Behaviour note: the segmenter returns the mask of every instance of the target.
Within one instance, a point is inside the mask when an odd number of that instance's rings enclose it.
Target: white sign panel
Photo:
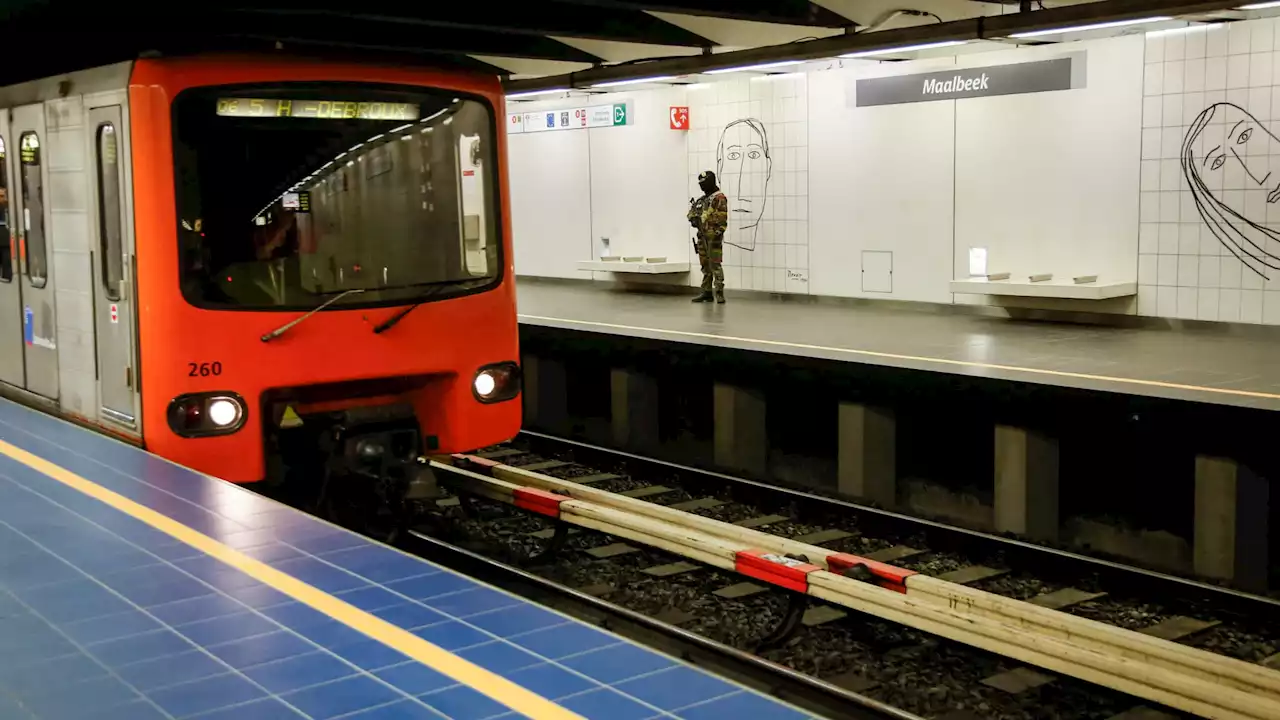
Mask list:
[[[566,109],[560,109],[508,115],[507,128],[509,134],[618,126],[630,124],[630,113],[626,104],[619,103]]]

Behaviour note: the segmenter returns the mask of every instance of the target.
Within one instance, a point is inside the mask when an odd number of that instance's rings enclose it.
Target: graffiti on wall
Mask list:
[[[767,201],[772,165],[767,129],[759,119],[741,118],[729,122],[722,130],[716,150],[716,175],[729,202],[729,230],[726,234],[725,243],[749,251],[755,251],[757,237]]]

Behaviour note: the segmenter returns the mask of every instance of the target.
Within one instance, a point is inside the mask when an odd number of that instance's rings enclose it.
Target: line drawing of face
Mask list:
[[[1181,163],[1184,176],[1192,193],[1200,217],[1219,241],[1250,270],[1267,280],[1267,270],[1280,270],[1280,232],[1245,216],[1248,197],[1265,200],[1262,219],[1265,223],[1265,206],[1280,201],[1280,173],[1271,170],[1271,156],[1280,154],[1280,139],[1246,110],[1234,104],[1224,102],[1210,105],[1198,115],[1189,128],[1183,142]],[[1205,181],[1219,174],[1225,175],[1234,166],[1244,169],[1241,187],[1225,187],[1226,191],[1243,189],[1241,208],[1232,208]],[[1198,154],[1195,145],[1203,136],[1204,151]],[[1217,187],[1224,187],[1226,183],[1218,182]]]
[[[749,251],[754,251],[757,232],[766,205],[772,164],[767,131],[760,120],[752,118],[742,118],[729,122],[722,130],[716,150],[716,174],[729,204],[729,230],[737,229],[741,244],[730,240],[731,235],[726,233],[725,243]]]

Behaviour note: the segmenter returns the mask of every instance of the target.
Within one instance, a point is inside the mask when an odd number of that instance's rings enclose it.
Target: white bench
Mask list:
[[[1137,281],[1099,281],[1096,276],[1059,279],[1043,279],[1045,274],[1012,280],[1006,274],[952,280],[949,288],[953,293],[1089,300],[1102,300],[1137,295]]]
[[[578,261],[577,268],[581,271],[646,274],[671,274],[688,272],[692,265],[687,262],[670,262],[664,257],[629,256],[585,261]]]

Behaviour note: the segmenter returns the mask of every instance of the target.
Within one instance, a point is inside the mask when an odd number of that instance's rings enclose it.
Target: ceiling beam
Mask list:
[[[577,73],[508,82],[505,86],[510,93],[563,88],[583,88],[597,83],[653,77],[682,76],[718,69],[790,60],[811,60],[831,58],[848,53],[935,42],[1004,38],[1011,34],[1093,23],[1129,20],[1146,17],[1192,15],[1231,8],[1239,5],[1241,0],[1106,0],[1094,3],[988,17],[983,17],[864,33],[851,33],[819,39],[717,54],[599,67]]]
[[[638,11],[660,12],[725,19],[793,25],[836,28],[849,27],[855,24],[850,19],[807,0],[735,0],[728,2],[721,0],[552,0],[549,4],[561,3],[575,5],[617,8]]]
[[[429,28],[397,22],[381,22],[364,19],[346,19],[250,14],[216,9],[201,15],[195,25],[198,32],[231,37],[253,37],[321,46],[375,48],[429,55],[486,55],[597,64],[604,60],[598,56],[542,36],[504,33],[465,29]]]
[[[552,3],[504,6],[500,13],[479,4],[468,5],[457,3],[424,5],[406,3],[399,0],[369,0],[356,4],[346,0],[313,0],[304,8],[263,5],[232,7],[224,6],[219,9],[284,17],[314,17],[340,21],[355,20],[522,35],[553,36],[656,45],[695,47],[712,47],[714,41],[641,11],[606,7],[557,5]]]

